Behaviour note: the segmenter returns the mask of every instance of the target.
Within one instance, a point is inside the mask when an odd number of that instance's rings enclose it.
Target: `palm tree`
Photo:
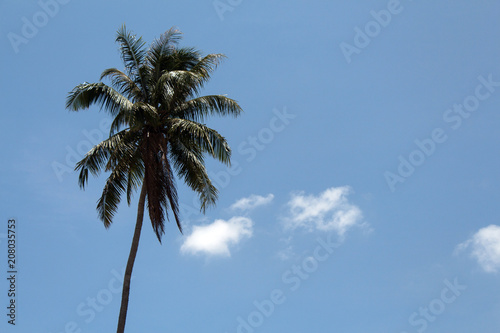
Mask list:
[[[209,206],[215,204],[218,192],[207,175],[204,160],[205,153],[229,166],[231,150],[224,137],[201,122],[209,115],[237,116],[243,111],[236,101],[221,95],[198,96],[200,91],[224,56],[220,54],[211,54],[204,56],[195,48],[177,47],[182,34],[172,27],[146,49],[145,42],[122,26],[117,32],[116,40],[120,46],[121,56],[125,66],[125,73],[115,68],[106,69],[100,77],[110,79],[111,86],[101,83],[84,83],[77,86],[68,94],[66,108],[75,111],[89,108],[92,104],[97,104],[114,118],[111,125],[109,138],[94,146],[74,168],[79,171],[79,185],[83,190],[87,183],[89,172],[96,177],[103,170],[110,173],[97,204],[98,215],[107,229],[110,225],[121,199],[122,194],[126,194],[127,202],[130,206],[133,192],[141,188],[139,198],[136,224],[123,282],[122,297],[117,332],[124,333],[129,297],[131,276],[140,238],[145,206],[146,204],[153,229],[160,243],[164,230],[164,221],[172,214],[181,233],[182,229],[179,214],[179,207],[174,173],[199,195],[202,213]]]

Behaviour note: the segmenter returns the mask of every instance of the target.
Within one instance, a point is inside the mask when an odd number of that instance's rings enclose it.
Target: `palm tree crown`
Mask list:
[[[218,192],[207,175],[204,159],[206,153],[225,164],[230,164],[231,150],[224,137],[201,122],[209,115],[237,116],[243,111],[236,101],[221,95],[198,96],[200,91],[225,55],[211,54],[204,56],[195,48],[177,47],[182,33],[172,28],[166,32],[146,49],[144,40],[127,31],[124,25],[117,33],[116,41],[120,44],[121,56],[125,66],[124,72],[114,68],[106,69],[100,77],[110,79],[111,85],[103,83],[84,83],[75,87],[68,95],[66,107],[74,111],[88,108],[96,103],[113,117],[109,138],[94,146],[76,166],[79,171],[79,186],[84,188],[88,180],[89,172],[96,177],[103,170],[110,173],[97,206],[97,211],[105,227],[109,227],[121,199],[122,194],[126,193],[127,201],[130,206],[132,193],[141,186],[144,193],[152,226],[160,242],[164,231],[164,220],[172,214],[181,233],[178,199],[173,171],[193,190],[199,195],[202,211],[216,202]]]

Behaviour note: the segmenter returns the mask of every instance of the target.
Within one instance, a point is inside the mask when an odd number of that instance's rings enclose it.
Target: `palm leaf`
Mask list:
[[[173,118],[175,119],[169,119],[169,126],[170,130],[169,137],[178,137],[185,142],[191,142],[191,145],[197,145],[202,152],[206,152],[223,163],[230,165],[230,160],[231,150],[225,138],[216,131],[202,124],[185,119]]]
[[[240,115],[243,111],[242,109],[236,101],[225,96],[219,95],[208,95],[199,97],[186,101],[179,106],[172,112],[174,116],[199,122],[205,120],[207,116],[212,115],[228,116],[229,115],[236,117]]]
[[[141,90],[131,78],[121,71],[115,68],[105,69],[101,75],[100,80],[104,78],[110,78],[112,84],[117,90],[128,98],[132,101],[136,101],[140,100],[141,96]]]
[[[101,196],[98,202],[97,207],[98,214],[104,225],[107,229],[111,225],[113,217],[117,210],[119,204],[121,200],[121,195],[125,190],[127,183],[126,170],[126,166],[123,166],[123,168],[115,168],[111,174],[108,178],[105,185]]]
[[[204,164],[202,152],[198,149],[193,147],[189,147],[180,140],[171,141],[171,158],[174,162],[175,168],[178,174],[192,190],[198,193],[201,204],[201,210],[205,212],[207,205],[214,205],[218,196],[218,191],[209,178]]]
[[[155,90],[157,98],[157,102],[162,110],[174,110],[177,106],[181,104],[188,98],[197,94],[203,83],[203,78],[198,74],[182,70],[177,70],[175,71],[169,71],[164,73],[159,79]]]
[[[103,83],[84,83],[75,87],[68,95],[66,103],[66,108],[70,110],[75,111],[88,108],[95,103],[99,104],[102,109],[108,112],[113,116],[117,114],[122,110],[128,110],[132,107],[132,103],[119,92]]]
[[[158,38],[154,40],[148,50],[146,55],[145,62],[148,68],[152,71],[151,79],[156,81],[160,77],[165,70],[169,70],[169,68],[163,66],[165,61],[171,58],[171,54],[175,52],[175,48],[178,43],[182,37],[182,33],[178,30],[172,27]]]
[[[197,64],[191,68],[192,73],[193,72],[202,75],[207,81],[210,77],[210,74],[214,71],[220,63],[226,56],[223,54],[209,54],[199,60]]]
[[[124,24],[117,32],[116,41],[120,43],[121,56],[127,70],[128,76],[132,78],[141,89],[145,99],[147,95],[146,82],[140,70],[146,55],[146,50],[144,49],[145,43],[142,39],[142,37],[137,38],[135,35],[127,31],[127,30]]]

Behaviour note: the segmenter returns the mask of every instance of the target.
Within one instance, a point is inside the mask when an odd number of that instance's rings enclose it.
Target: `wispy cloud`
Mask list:
[[[251,195],[249,197],[243,198],[239,200],[232,205],[230,207],[231,210],[237,210],[246,211],[251,210],[259,206],[265,205],[270,203],[274,198],[274,194],[268,194],[267,196]]]
[[[309,230],[332,231],[336,232],[339,236],[343,236],[348,229],[358,224],[362,218],[362,212],[358,207],[349,203],[346,196],[350,193],[350,187],[332,187],[328,189],[316,196],[312,195],[306,195],[303,193],[294,194],[288,203],[289,211],[289,216],[285,218],[285,228],[290,229],[305,228]]]
[[[495,225],[491,225],[481,229],[477,232],[468,240],[458,245],[456,249],[459,252],[469,250],[472,257],[476,260],[485,272],[492,273],[497,272],[500,268],[500,226]]]
[[[279,243],[285,244],[283,249],[278,251],[277,254],[277,258],[278,258],[283,261],[285,261],[293,258],[297,256],[292,245],[293,236],[289,236],[288,237],[279,239]]]
[[[251,237],[253,233],[253,222],[249,218],[237,216],[226,221],[219,219],[210,224],[202,226],[194,226],[192,232],[185,240],[180,249],[181,253],[188,254],[203,254],[211,256],[222,256],[229,257],[231,253],[229,248],[238,244],[242,239]]]

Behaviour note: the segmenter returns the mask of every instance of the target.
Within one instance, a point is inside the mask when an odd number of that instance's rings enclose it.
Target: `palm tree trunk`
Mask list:
[[[138,206],[137,219],[130,252],[125,272],[123,284],[122,297],[120,310],[117,331],[117,333],[124,333],[126,319],[128,306],[130,287],[130,283],[134,264],[138,248],[139,242],[143,222],[144,210],[146,193],[145,186],[143,183],[140,195]]]

